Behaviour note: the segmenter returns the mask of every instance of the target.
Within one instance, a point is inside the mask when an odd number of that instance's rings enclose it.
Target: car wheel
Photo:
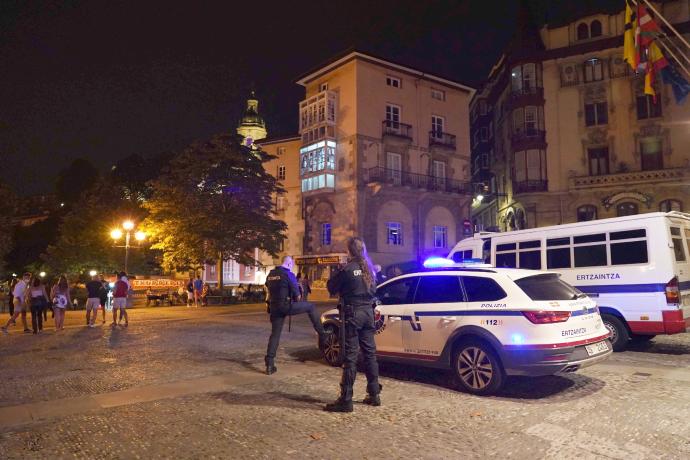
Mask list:
[[[650,341],[656,337],[656,335],[639,335],[633,334],[631,337],[631,341],[635,343],[646,343]]]
[[[325,328],[329,333],[325,341],[323,349],[323,354],[325,359],[329,365],[336,367],[342,365],[342,359],[339,330],[332,326]]]
[[[610,340],[612,344],[613,350],[617,352],[626,350],[630,336],[630,335],[626,326],[621,319],[612,315],[604,314],[606,315],[602,315],[602,320],[610,335]]]
[[[491,346],[481,340],[468,340],[460,343],[456,348],[453,357],[453,370],[458,384],[465,391],[473,394],[482,395],[492,394],[501,388],[505,379],[503,368],[496,354]]]

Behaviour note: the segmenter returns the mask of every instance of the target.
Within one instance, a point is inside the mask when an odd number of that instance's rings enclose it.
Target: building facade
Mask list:
[[[531,23],[528,12],[523,8],[518,19],[518,32],[471,102],[472,180],[483,183],[482,198],[473,200],[472,215],[477,229],[511,230],[657,211],[690,210],[690,104],[676,105],[670,87],[656,81],[657,100],[643,93],[644,75],[635,75],[623,60],[623,4],[620,12],[602,12],[560,23],[554,23],[538,28]],[[690,30],[690,1],[678,0],[658,4],[661,14],[687,37]]]
[[[450,247],[459,239],[463,220],[468,218],[471,189],[469,182],[469,103],[473,90],[467,86],[363,53],[355,51],[334,58],[299,79],[298,83],[305,88],[305,99],[299,103],[299,136],[260,142],[261,148],[278,157],[266,166],[283,183],[286,193],[276,198],[276,212],[288,225],[288,234],[283,253],[295,255],[298,263],[317,288],[324,284],[332,269],[345,259],[347,237],[358,235],[365,238],[373,262],[389,267],[415,263],[432,254],[446,255]]]

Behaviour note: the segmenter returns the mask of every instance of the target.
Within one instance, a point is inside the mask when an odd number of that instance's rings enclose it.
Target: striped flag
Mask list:
[[[637,15],[639,27],[639,32],[638,45],[640,49],[648,46],[657,36],[661,32],[659,27],[644,5],[639,1]]]

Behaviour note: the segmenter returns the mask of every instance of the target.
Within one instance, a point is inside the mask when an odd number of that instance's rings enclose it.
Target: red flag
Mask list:
[[[639,46],[643,48],[649,45],[656,37],[659,32],[660,34],[660,29],[648,11],[646,7],[639,2],[638,5],[638,13],[637,15],[639,23]]]

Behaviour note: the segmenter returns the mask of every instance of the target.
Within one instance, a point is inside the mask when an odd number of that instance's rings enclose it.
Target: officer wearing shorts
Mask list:
[[[275,364],[275,358],[284,322],[286,317],[303,313],[307,313],[312,324],[319,337],[319,345],[322,349],[326,337],[326,333],[315,310],[314,304],[300,301],[299,289],[295,275],[291,270],[294,265],[292,257],[286,255],[281,266],[275,268],[267,275],[266,284],[269,296],[268,303],[272,330],[269,340],[265,357],[266,373],[270,375],[277,371]]]
[[[376,285],[376,271],[368,256],[364,242],[360,237],[353,237],[348,240],[347,247],[350,261],[340,270],[333,274],[326,284],[330,294],[339,296],[341,300],[341,314],[344,322],[343,371],[340,385],[341,389],[340,397],[334,402],[326,405],[324,409],[331,412],[353,412],[353,388],[356,376],[358,353],[362,350],[364,369],[367,380],[367,395],[363,402],[368,405],[381,406],[379,394],[382,388],[378,381],[379,371],[376,356],[374,313],[374,308]]]

